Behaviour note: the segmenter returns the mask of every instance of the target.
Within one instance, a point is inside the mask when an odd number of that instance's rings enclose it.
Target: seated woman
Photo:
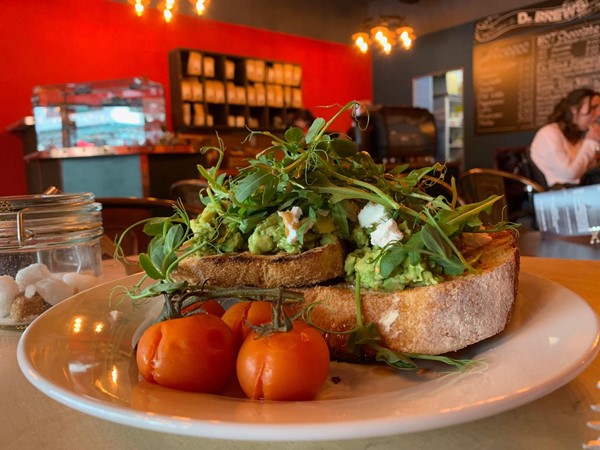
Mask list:
[[[594,91],[587,89],[578,89],[571,92],[556,105],[553,112],[549,117],[549,123],[538,130],[531,145],[530,151],[532,160],[545,176],[548,186],[578,185],[584,173],[596,166],[596,154],[600,148],[600,125],[596,121],[600,113],[600,108]]]

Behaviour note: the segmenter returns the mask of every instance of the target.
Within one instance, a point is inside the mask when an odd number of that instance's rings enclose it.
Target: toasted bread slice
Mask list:
[[[476,260],[473,265],[477,272],[459,276],[439,284],[393,292],[362,290],[361,303],[364,323],[373,322],[381,334],[384,346],[394,351],[425,354],[441,354],[458,350],[492,336],[502,331],[510,319],[518,285],[519,255],[514,232],[493,233],[489,243],[463,253],[468,260]],[[304,307],[317,302],[311,313],[311,320],[319,327],[333,332],[348,331],[356,326],[355,296],[353,287],[346,285],[331,286],[316,286],[302,290],[305,295]],[[354,361],[362,359],[370,359],[368,354],[357,357],[350,354],[347,347],[347,335],[326,333],[326,337],[333,359]]]
[[[273,255],[255,255],[248,253],[239,253],[186,258],[179,265],[174,274],[174,278],[180,280],[186,280],[194,284],[206,283],[210,285],[222,287],[249,286],[265,288],[282,287],[296,287],[309,286],[342,276],[344,272],[344,262],[345,254],[341,243],[338,242],[315,248],[299,254],[293,254],[281,253]]]

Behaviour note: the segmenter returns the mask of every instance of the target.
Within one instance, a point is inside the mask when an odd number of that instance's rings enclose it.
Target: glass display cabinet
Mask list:
[[[157,144],[162,137],[166,128],[166,120],[164,90],[162,84],[141,77],[127,79],[64,84],[34,87],[32,101],[38,151],[60,148],[102,146],[139,146]]]

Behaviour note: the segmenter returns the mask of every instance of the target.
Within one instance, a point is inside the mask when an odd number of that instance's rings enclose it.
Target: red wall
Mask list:
[[[171,24],[165,24],[160,13],[150,9],[140,18],[134,15],[132,6],[107,0],[56,0],[50,1],[23,0],[3,3],[0,20],[0,85],[3,89],[0,104],[0,159],[1,163],[0,195],[26,194],[26,184],[21,142],[17,135],[5,131],[7,126],[32,113],[31,94],[34,86],[144,76],[164,84],[168,105],[170,101],[168,77],[168,50],[179,47],[298,63],[303,66],[303,94],[305,106],[316,114],[328,118],[335,110],[318,110],[318,106],[372,98],[371,60],[348,46],[262,30],[212,21],[208,19],[176,15]],[[334,128],[341,131],[347,128],[349,118],[337,122]]]

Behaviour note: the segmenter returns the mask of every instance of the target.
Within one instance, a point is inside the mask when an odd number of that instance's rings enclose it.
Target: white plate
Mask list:
[[[23,334],[18,346],[18,362],[25,376],[42,392],[61,403],[90,415],[131,426],[178,434],[241,440],[322,440],[361,438],[421,431],[470,421],[514,408],[547,394],[573,379],[591,362],[598,351],[599,324],[597,316],[584,300],[565,288],[550,281],[527,274],[521,274],[519,296],[511,324],[502,334],[470,347],[457,356],[480,358],[484,363],[464,373],[429,373],[425,375],[393,371],[373,365],[332,364],[331,375],[337,383],[329,379],[318,399],[308,402],[260,402],[235,397],[198,394],[176,391],[139,381],[131,343],[156,315],[161,302],[157,300],[134,309],[128,302],[113,309],[108,301],[111,288],[117,285],[131,285],[139,275],[111,282],[75,296],[50,309],[31,324]]]

